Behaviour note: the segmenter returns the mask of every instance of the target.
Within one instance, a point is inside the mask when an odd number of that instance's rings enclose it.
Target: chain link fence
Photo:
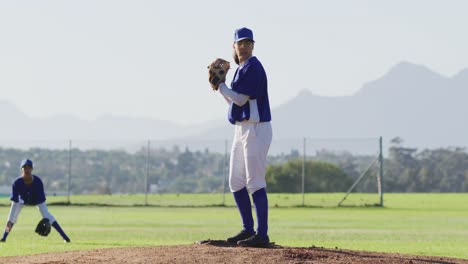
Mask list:
[[[19,163],[24,157],[34,160],[34,173],[43,179],[49,204],[125,205],[130,206],[234,206],[234,202],[228,188],[228,174],[231,140],[158,141],[154,140],[127,141],[57,140],[55,141],[16,141],[0,142],[0,196],[0,204],[9,204],[8,198],[13,180],[20,175]],[[348,198],[351,204],[363,205],[379,203],[378,187],[379,166],[368,167],[381,153],[379,138],[322,139],[304,138],[274,140],[269,151],[267,178],[271,206],[336,206],[347,190],[363,173],[370,174],[359,183],[354,191],[366,193],[357,196],[357,201]],[[323,191],[334,194],[323,195]]]

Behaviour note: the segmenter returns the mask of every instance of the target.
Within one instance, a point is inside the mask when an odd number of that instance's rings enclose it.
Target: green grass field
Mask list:
[[[314,245],[331,248],[335,247],[359,250],[406,253],[410,254],[455,257],[468,259],[468,194],[385,194],[385,208],[373,207],[313,207],[316,203],[321,201],[327,206],[339,201],[343,194],[307,194],[305,203],[311,207],[295,207],[302,202],[302,196],[295,194],[270,194],[270,239],[280,245],[307,247]],[[226,195],[226,207],[195,207],[200,205],[212,205],[219,204],[221,195],[165,195],[148,197],[149,203],[158,206],[125,206],[135,204],[142,204],[143,196],[114,196],[112,203],[124,206],[49,206],[50,210],[68,233],[72,240],[72,244],[64,244],[55,230],[46,239],[34,234],[34,227],[41,217],[36,207],[25,207],[6,243],[1,244],[0,256],[33,254],[35,253],[113,247],[171,245],[190,244],[197,240],[206,239],[222,239],[240,230],[240,218],[230,195]],[[71,203],[106,203],[107,196],[72,196]],[[358,201],[375,201],[375,195],[352,194],[349,199],[350,205]],[[0,209],[0,218],[5,219],[10,208],[3,205]],[[49,197],[49,203],[63,201],[64,197]],[[164,205],[179,206],[187,204],[194,207],[164,207]],[[8,198],[0,198],[0,204],[8,204]]]

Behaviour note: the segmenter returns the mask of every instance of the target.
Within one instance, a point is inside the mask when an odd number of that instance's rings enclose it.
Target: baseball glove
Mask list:
[[[35,230],[35,232],[42,236],[43,236],[47,237],[51,230],[51,225],[49,219],[45,218],[43,218],[38,224]]]
[[[219,84],[226,81],[226,75],[228,71],[230,68],[230,63],[224,59],[218,58],[214,61],[208,66],[209,72],[208,77],[209,75],[209,82],[213,90],[218,90]]]

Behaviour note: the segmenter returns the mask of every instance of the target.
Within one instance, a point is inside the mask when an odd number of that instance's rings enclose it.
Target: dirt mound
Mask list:
[[[205,243],[199,244],[179,246],[139,247],[123,248],[117,248],[42,254],[25,256],[9,257],[0,258],[0,263],[38,263],[71,264],[108,263],[116,264],[143,263],[200,263],[204,264],[217,263],[314,263],[399,263],[429,263],[433,264],[468,263],[468,260],[450,258],[417,256],[347,250],[318,248],[290,248],[273,245],[269,248],[244,248],[232,246],[223,241],[205,241]]]

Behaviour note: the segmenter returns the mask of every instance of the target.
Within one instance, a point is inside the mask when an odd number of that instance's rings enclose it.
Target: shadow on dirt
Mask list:
[[[201,240],[196,242],[196,244],[205,245],[210,245],[218,247],[239,247],[238,245],[229,243],[227,241],[223,240],[214,240],[208,239],[206,240]],[[282,248],[281,246],[277,245],[273,242],[271,242],[269,246],[262,248]]]

